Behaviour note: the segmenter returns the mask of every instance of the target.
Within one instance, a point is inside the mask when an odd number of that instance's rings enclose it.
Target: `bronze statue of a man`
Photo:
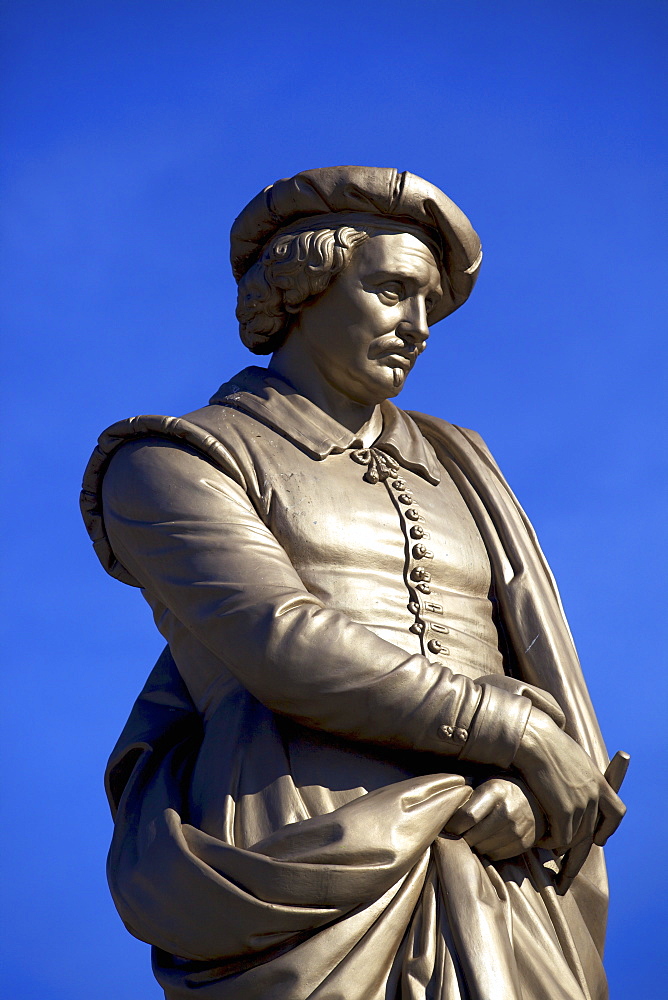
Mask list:
[[[155,973],[169,1000],[600,1000],[608,994],[601,960],[607,895],[601,848],[625,810],[603,773],[607,758],[554,582],[529,523],[478,434],[392,404],[427,343],[431,326],[460,306],[471,292],[481,261],[480,243],[467,218],[438,188],[413,175],[389,169],[337,167],[307,171],[268,187],[244,209],[232,228],[232,265],[239,284],[238,315],[243,342],[256,354],[272,354],[269,368],[249,367],[219,388],[208,405],[182,418],[143,416],[118,423],[103,434],[86,473],[81,505],[98,554],[109,573],[142,590],[168,646],[152,672],[110,760],[106,781],[115,820],[108,875],[117,907],[130,932],[153,945]]]

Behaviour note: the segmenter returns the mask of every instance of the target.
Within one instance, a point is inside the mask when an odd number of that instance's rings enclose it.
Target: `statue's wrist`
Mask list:
[[[549,738],[549,730],[553,729],[555,725],[547,714],[536,708],[532,707],[521,739],[515,755],[513,763],[519,772],[523,774],[530,773],[543,758],[545,741]]]

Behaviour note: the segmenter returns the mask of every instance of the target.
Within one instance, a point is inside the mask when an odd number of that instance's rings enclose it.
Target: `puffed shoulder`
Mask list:
[[[119,562],[114,554],[105,529],[102,499],[103,483],[113,458],[131,442],[149,441],[181,447],[198,453],[224,472],[244,489],[245,483],[233,454],[223,443],[203,428],[187,419],[156,415],[141,415],[115,423],[101,434],[84,473],[80,502],[81,513],[95,552],[104,568],[110,575],[131,586],[140,587],[139,583]],[[122,465],[133,464],[134,456],[128,451]]]

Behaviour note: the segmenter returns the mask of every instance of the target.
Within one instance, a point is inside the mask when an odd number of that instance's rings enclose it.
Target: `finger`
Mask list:
[[[576,810],[571,817],[571,823],[570,838],[562,841],[555,840],[551,847],[557,855],[563,855],[580,843],[584,841],[592,842],[598,817],[597,802],[589,802],[585,808]]]
[[[540,846],[559,854],[564,852],[572,842],[574,838],[575,823],[579,824],[581,815],[566,808],[555,810],[545,811],[545,818],[548,826],[538,842]]]
[[[584,810],[579,826],[577,826],[574,834],[572,843],[568,846],[572,848],[583,842],[587,843],[588,847],[592,846],[599,819],[599,803],[595,801],[591,801]]]
[[[445,826],[447,832],[458,835],[464,834],[482,820],[493,810],[497,798],[483,785],[474,791],[470,797],[453,815]]]
[[[586,860],[591,846],[589,840],[583,840],[567,852],[564,858],[559,874],[557,888],[561,895],[567,890]]]
[[[493,861],[502,860],[519,855],[528,848],[515,833],[506,828],[506,829],[491,837],[476,844],[475,849],[478,854],[486,856]]]
[[[619,798],[612,792],[613,799],[601,799],[599,803],[600,811],[597,815],[593,837],[585,836],[580,839],[580,830],[578,834],[578,840],[565,855],[557,883],[557,891],[561,896],[566,893],[586,860],[593,842],[599,846],[603,846],[610,835],[616,830],[624,815],[626,808]]]
[[[529,845],[524,844],[520,841],[516,840],[512,840],[501,847],[492,847],[480,846],[476,849],[479,854],[483,855],[493,862],[498,862],[518,857],[529,849]]]
[[[613,793],[612,801],[601,800],[599,804],[600,811],[598,825],[595,831],[594,838],[594,843],[600,846],[604,846],[608,838],[615,832],[622,820],[626,812],[626,807],[619,797]]]
[[[586,860],[593,843],[593,836],[598,820],[598,811],[596,806],[593,802],[585,811],[577,833],[565,854],[562,860],[558,884],[561,894],[566,891],[564,887],[570,884],[575,877]]]
[[[580,842],[585,841],[593,842],[594,834],[598,820],[598,802],[593,798],[582,808],[575,809],[570,818],[570,836],[566,839],[560,841],[555,838],[552,847],[556,854],[564,854]]]
[[[548,824],[548,830],[538,842],[540,846],[553,851],[557,854],[563,854],[571,843],[573,838],[573,825],[570,817],[561,817],[557,820],[550,817]]]
[[[467,832],[472,827],[475,825],[475,820],[464,805],[454,812],[444,827],[444,831],[450,834],[460,836]]]
[[[524,823],[518,826],[515,822],[498,823],[496,828],[488,836],[484,836],[484,822],[466,834],[464,838],[470,843],[475,835],[475,844],[472,844],[479,853],[484,854],[494,860],[517,856],[533,846],[536,841],[535,823],[530,822]]]
[[[478,823],[474,826],[464,833],[464,838],[470,846],[476,847],[484,841],[496,838],[500,835],[507,839],[509,832],[509,826],[507,818],[503,817],[499,817],[498,813],[492,812]]]

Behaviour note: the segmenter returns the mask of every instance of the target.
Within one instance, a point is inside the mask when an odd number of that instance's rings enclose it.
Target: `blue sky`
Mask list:
[[[532,518],[556,573],[610,751],[625,748],[634,756],[624,792],[630,813],[608,849],[612,894],[607,960],[613,1000],[661,993],[657,954],[665,946],[665,909],[657,859],[666,823],[659,769],[665,743],[665,426],[662,422],[666,352],[665,63],[668,5],[657,0],[547,0],[462,3],[434,0],[335,3],[196,0],[3,0],[2,287],[5,454],[4,695],[2,860],[8,900],[2,993],[13,1000],[158,1000],[146,946],[128,936],[105,889],[104,864],[111,826],[101,782],[105,759],[162,644],[138,593],[104,576],[87,541],[76,506],[81,473],[99,432],[117,419],[139,412],[180,414],[202,404],[224,378],[252,361],[236,337],[235,290],[227,262],[229,225],[243,205],[263,186],[307,167],[364,162],[412,170],[438,184],[468,213],[487,253],[478,285],[468,305],[438,326],[399,403],[481,431]]]

